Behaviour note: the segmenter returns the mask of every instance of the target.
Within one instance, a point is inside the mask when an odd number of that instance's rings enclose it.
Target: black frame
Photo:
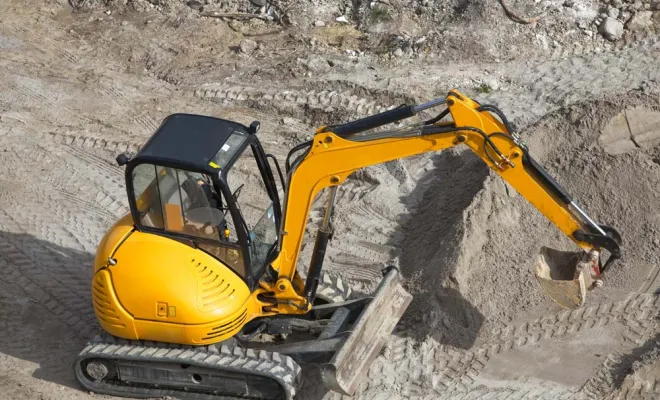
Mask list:
[[[251,291],[255,288],[266,267],[277,255],[277,243],[279,239],[279,229],[281,225],[281,206],[273,173],[261,144],[255,134],[250,133],[241,146],[223,168],[219,169],[210,166],[202,168],[194,164],[177,160],[149,155],[138,155],[126,164],[125,175],[126,187],[129,205],[135,229],[189,242],[191,247],[207,252],[197,244],[202,243],[232,247],[237,247],[242,250],[246,273],[244,277],[234,271],[239,276],[247,283]],[[215,190],[223,195],[232,217],[239,244],[227,243],[221,241],[190,235],[142,225],[137,209],[132,175],[135,168],[141,164],[155,165],[204,174],[211,177]],[[250,246],[246,223],[227,183],[227,174],[231,169],[238,158],[246,151],[249,146],[251,148],[268,194],[273,204],[276,226],[278,230],[278,238],[271,249],[264,265],[254,274],[251,265]]]

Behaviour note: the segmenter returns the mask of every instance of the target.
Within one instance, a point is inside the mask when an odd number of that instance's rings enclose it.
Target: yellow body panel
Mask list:
[[[224,340],[234,335],[245,323],[261,315],[261,305],[250,292],[246,284],[236,273],[209,254],[164,236],[137,231],[127,234],[127,219],[121,224],[116,224],[103,239],[99,248],[93,286],[94,309],[102,327],[113,335],[129,339],[138,339],[190,344],[209,344]],[[112,246],[112,240],[121,242],[121,246]],[[115,260],[114,266],[107,262],[109,256]]]

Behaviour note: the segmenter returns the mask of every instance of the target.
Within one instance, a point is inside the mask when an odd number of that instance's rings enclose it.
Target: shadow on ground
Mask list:
[[[412,193],[400,199],[412,212],[402,217],[394,237],[394,247],[400,249],[399,262],[402,273],[407,279],[407,289],[414,294],[414,298],[401,323],[408,334],[419,338],[429,336],[441,343],[464,349],[472,348],[485,318],[461,293],[457,278],[456,262],[461,252],[465,213],[482,187],[488,174],[488,168],[471,152],[452,149],[433,155],[433,167],[418,181]]]
[[[0,287],[0,353],[37,364],[38,368],[33,373],[33,377],[73,388],[79,389],[73,374],[72,365],[76,356],[84,346],[93,331],[100,328],[90,318],[93,314],[88,284],[84,286],[87,276],[74,276],[79,268],[92,268],[93,256],[88,253],[59,246],[36,238],[32,235],[0,232],[0,267],[3,272]],[[10,366],[14,362],[9,358],[0,363],[0,368]],[[64,270],[70,270],[71,276],[60,273]],[[87,311],[80,308],[89,307]],[[84,325],[88,329],[80,329]]]

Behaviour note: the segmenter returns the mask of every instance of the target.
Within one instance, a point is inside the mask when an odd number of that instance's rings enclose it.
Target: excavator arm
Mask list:
[[[291,166],[287,158],[288,181],[279,246],[279,256],[272,264],[281,279],[296,280],[296,266],[312,202],[321,190],[331,187],[328,208],[331,209],[337,187],[351,174],[360,168],[427,152],[437,151],[461,144],[468,147],[584,251],[579,268],[559,266],[552,260],[553,251],[544,248],[537,263],[536,276],[546,292],[560,304],[569,307],[580,306],[584,301],[584,289],[602,285],[600,274],[620,256],[620,236],[614,229],[594,222],[569,195],[531,156],[526,146],[512,130],[505,116],[494,106],[480,104],[456,91],[451,91],[446,98],[415,106],[404,106],[360,120],[342,125],[322,127],[316,133],[312,140],[291,150],[301,152]],[[329,231],[327,221],[330,209],[327,214],[321,227],[308,273],[304,293],[297,293],[308,299],[313,296],[321,268]],[[439,116],[420,125],[376,132],[374,128],[411,117],[422,110],[443,104],[448,107]],[[610,255],[605,265],[601,261],[601,251],[607,249]],[[450,114],[454,121],[446,122],[441,121]],[[567,298],[561,292],[571,291]]]

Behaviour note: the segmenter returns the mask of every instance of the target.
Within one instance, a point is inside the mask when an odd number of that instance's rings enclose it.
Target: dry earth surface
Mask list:
[[[466,150],[459,148],[370,167],[355,173],[341,188],[327,269],[361,291],[373,289],[383,263],[398,262],[416,298],[354,398],[363,399],[549,399],[660,398],[660,320],[660,111],[657,25],[660,2],[571,0],[506,3],[523,16],[545,14],[536,24],[522,25],[507,20],[497,0],[446,0],[352,2],[337,0],[277,1],[261,6],[245,1],[105,1],[2,0],[0,4],[0,163],[3,167],[0,194],[0,399],[74,399],[107,398],[80,390],[70,368],[77,353],[98,330],[90,299],[91,264],[97,243],[113,221],[127,212],[122,171],[112,160],[120,151],[135,152],[165,116],[175,112],[206,114],[244,122],[262,121],[260,136],[265,148],[282,159],[290,147],[307,139],[320,124],[345,121],[409,101],[426,101],[456,88],[482,101],[498,105],[510,118],[534,154],[594,218],[623,232],[624,258],[607,276],[604,287],[591,294],[584,309],[564,311],[541,294],[529,270],[540,245],[569,249],[572,244],[536,210]],[[320,390],[311,372],[298,399],[333,399],[341,396]],[[203,17],[212,12],[252,13],[251,19]],[[313,237],[308,237],[299,262],[303,271],[309,259]],[[315,209],[309,220],[312,228],[321,215]]]

